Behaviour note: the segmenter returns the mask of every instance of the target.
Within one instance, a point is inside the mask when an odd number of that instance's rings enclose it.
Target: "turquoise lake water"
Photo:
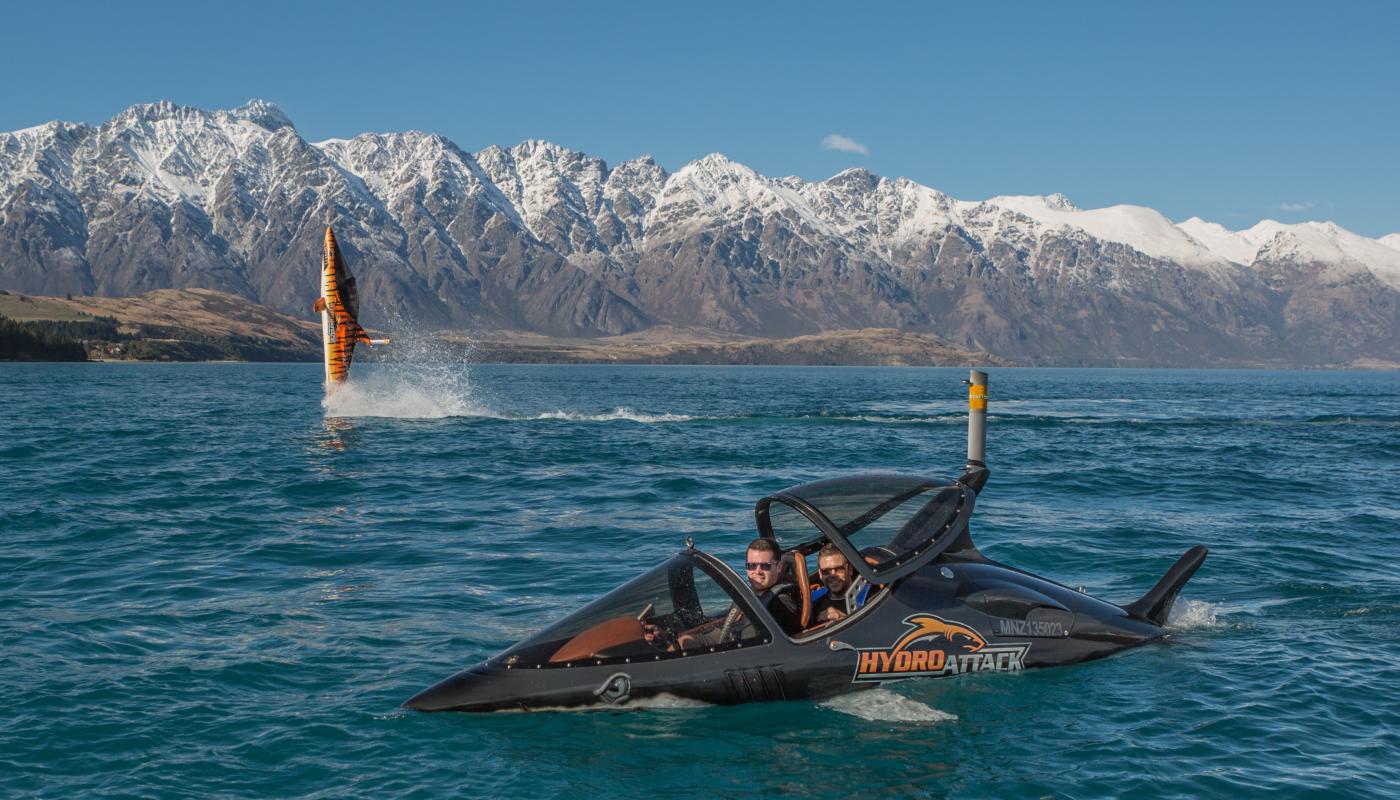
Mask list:
[[[993,369],[988,454],[993,477],[979,499],[972,534],[987,555],[1121,603],[1143,594],[1189,545],[1206,543],[1212,554],[1178,601],[1170,640],[1089,664],[1021,673],[906,682],[832,701],[564,713],[416,714],[398,705],[421,688],[494,653],[683,548],[685,538],[735,564],[753,533],[753,501],[793,483],[855,471],[956,473],[966,454],[964,369],[440,366],[357,364],[359,386],[323,409],[320,365],[0,364],[0,686],[9,707],[0,724],[0,797],[654,797],[786,795],[1081,797],[1396,796],[1400,780],[1400,373]]]

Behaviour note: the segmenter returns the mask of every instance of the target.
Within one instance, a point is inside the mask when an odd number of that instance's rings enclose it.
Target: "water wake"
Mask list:
[[[1193,630],[1223,628],[1224,624],[1219,618],[1221,614],[1227,613],[1228,609],[1223,604],[1197,600],[1181,600],[1175,604],[1169,616],[1167,627],[1172,630]]]
[[[952,414],[930,416],[886,414],[835,414],[823,412],[818,414],[806,414],[795,417],[793,419],[805,421],[811,420],[901,425],[929,424],[966,424],[966,415]]]
[[[536,421],[595,422],[625,421],[646,424],[686,422],[698,419],[693,415],[666,413],[645,413],[626,407],[617,407],[610,411],[595,413],[561,410],[524,414],[497,411],[477,401],[473,397],[450,386],[436,385],[416,385],[399,377],[374,376],[366,380],[356,380],[339,387],[322,402],[326,417],[387,417],[409,419],[436,419],[452,417],[478,418],[519,422]]]
[[[942,711],[884,688],[877,688],[836,697],[821,703],[823,707],[873,722],[931,723],[957,720],[956,715]]]
[[[614,421],[623,420],[647,424],[667,422],[684,422],[698,419],[692,415],[668,413],[652,414],[635,411],[626,407],[617,407],[609,412],[593,414],[559,410],[541,413],[533,416],[514,418],[529,420],[598,421]]]
[[[630,699],[623,705],[551,706],[546,706],[529,709],[502,709],[491,713],[504,714],[535,713],[595,713],[638,710],[666,710],[707,708],[713,705],[703,701],[686,698],[663,692],[650,697]]]
[[[471,383],[471,347],[458,343],[448,343],[414,331],[401,323],[399,328],[408,330],[396,334],[387,348],[372,351],[377,360],[358,364],[352,378],[327,393],[322,402],[326,417],[379,417],[409,419],[434,419],[461,417],[517,421],[607,422],[626,421],[647,424],[692,421],[696,416],[678,413],[647,413],[623,406],[595,413],[560,409],[535,413],[521,413],[499,410],[483,398],[484,392]]]

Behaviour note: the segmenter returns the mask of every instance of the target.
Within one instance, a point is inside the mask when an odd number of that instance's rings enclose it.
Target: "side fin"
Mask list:
[[[324,297],[318,297],[313,305],[313,312],[318,313],[325,311],[327,307]]]
[[[348,334],[351,339],[371,345],[373,341],[365,330],[356,323],[352,321]]]
[[[1188,550],[1167,572],[1152,589],[1135,602],[1121,606],[1132,616],[1147,620],[1159,626],[1165,625],[1169,613],[1181,589],[1202,564],[1208,552],[1206,547],[1198,545]]]

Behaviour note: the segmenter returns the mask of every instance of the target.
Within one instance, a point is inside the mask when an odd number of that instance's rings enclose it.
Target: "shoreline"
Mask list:
[[[1317,365],[1313,366],[1275,365],[1060,365],[1041,364],[983,363],[999,370],[1094,371],[1249,372],[1337,372],[1378,374],[1400,372],[1400,365]],[[951,369],[980,365],[959,363],[899,364],[883,363],[773,363],[653,362],[616,360],[602,361],[522,361],[483,360],[463,362],[465,366],[535,366],[558,367],[621,366],[637,367],[788,368],[831,368]],[[81,361],[0,360],[0,365],[102,365],[115,364],[138,365],[320,365],[320,360],[290,361],[231,360],[189,360],[89,359]],[[365,363],[389,363],[366,361]]]
[[[457,360],[479,364],[632,364],[636,365],[1025,367],[1115,369],[1284,370],[1331,370],[1381,372],[1400,370],[1400,359],[1365,357],[1346,363],[1301,364],[1284,359],[1247,361],[1220,360],[1210,363],[1153,362],[1140,358],[1012,360],[970,346],[953,345],[935,333],[887,328],[829,330],[780,338],[766,338],[696,327],[658,326],[626,334],[602,337],[560,336],[506,329],[463,329],[398,333],[378,330],[401,343],[396,352],[411,351],[420,343],[439,360]],[[127,298],[60,298],[0,293],[0,316],[86,352],[88,363],[321,363],[321,330],[318,324],[253,304],[240,297],[207,289],[159,290]],[[0,363],[46,363],[35,360],[12,360],[6,356],[46,356],[59,354],[39,348],[0,350]],[[362,364],[378,361],[380,352],[368,349],[357,353]],[[76,358],[51,363],[84,363]]]

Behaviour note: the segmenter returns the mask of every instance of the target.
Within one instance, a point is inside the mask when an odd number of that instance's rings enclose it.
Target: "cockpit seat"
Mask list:
[[[801,600],[800,613],[800,621],[801,629],[805,629],[810,625],[813,599],[811,580],[805,564],[805,558],[799,549],[794,549],[790,551],[791,559],[791,568],[798,593]]]
[[[643,623],[635,617],[623,616],[604,621],[580,633],[569,640],[550,657],[550,663],[559,663],[598,657],[605,652],[627,645],[644,641]],[[644,647],[637,647],[637,653],[648,652]]]

